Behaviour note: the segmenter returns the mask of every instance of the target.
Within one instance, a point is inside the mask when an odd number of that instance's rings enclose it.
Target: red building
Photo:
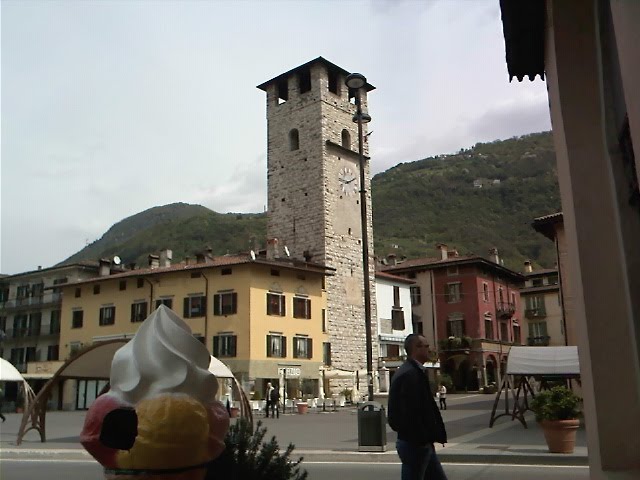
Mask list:
[[[413,317],[412,321],[438,351],[443,373],[450,374],[457,389],[474,389],[492,382],[498,383],[511,345],[522,345],[521,325],[518,313],[520,301],[519,287],[524,279],[522,275],[503,266],[495,249],[490,252],[491,260],[478,256],[460,256],[454,251],[450,253],[445,245],[439,245],[440,258],[424,258],[408,260],[401,263],[388,262],[381,269],[387,272],[413,279],[416,285],[411,290]]]

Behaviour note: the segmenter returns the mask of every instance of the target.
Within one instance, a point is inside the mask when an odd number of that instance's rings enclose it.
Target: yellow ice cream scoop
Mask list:
[[[212,456],[209,446],[209,423],[207,410],[201,402],[189,396],[178,394],[168,394],[140,401],[135,408],[138,418],[138,435],[130,451],[119,451],[117,462],[120,469],[171,469],[199,465],[211,460]]]

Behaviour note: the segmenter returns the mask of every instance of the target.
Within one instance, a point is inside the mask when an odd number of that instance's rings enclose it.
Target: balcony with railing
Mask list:
[[[533,337],[528,337],[527,340],[527,344],[530,346],[549,346],[550,340],[550,336],[537,336]]]
[[[546,317],[546,310],[543,308],[527,308],[529,309],[525,309],[525,317],[529,319],[544,318]]]
[[[448,351],[471,350],[473,341],[472,338],[467,336],[461,337],[450,337],[447,339],[443,339],[438,341],[439,351]]]
[[[21,297],[8,300],[0,304],[0,308],[7,310],[34,308],[34,307],[43,308],[52,305],[56,305],[61,303],[61,293],[57,292],[49,292],[37,296]]]
[[[501,318],[509,318],[515,314],[516,308],[514,302],[497,302],[496,312],[497,316]]]

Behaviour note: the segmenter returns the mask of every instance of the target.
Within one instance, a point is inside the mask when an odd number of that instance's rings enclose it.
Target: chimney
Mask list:
[[[526,260],[524,263],[524,269],[525,273],[530,273],[533,271],[532,267],[531,262],[530,260]]]
[[[445,260],[448,259],[448,248],[446,244],[439,243],[441,244],[437,244],[436,247],[440,252],[440,258],[441,260]]]
[[[111,260],[107,259],[100,259],[99,262],[99,276],[106,276],[110,275]]]
[[[396,255],[392,253],[391,253],[387,255],[387,264],[390,265],[395,265],[397,264]]]
[[[205,251],[206,249],[206,254],[208,258],[213,259],[213,250],[211,246],[206,246]]]
[[[196,253],[196,263],[198,264],[205,263],[205,254],[203,253]]]
[[[160,251],[160,254],[159,259],[160,267],[167,267],[171,266],[172,256],[172,250],[168,249],[164,249]]]
[[[279,243],[277,238],[267,239],[267,259],[269,260],[278,259],[280,255],[279,254],[279,248],[278,243]]]
[[[459,252],[455,246],[452,251],[452,256],[455,257],[459,257]]]
[[[151,269],[155,269],[159,267],[160,266],[159,257],[160,256],[156,255],[152,254],[148,255],[148,264]]]
[[[499,265],[501,265],[500,258],[499,259],[498,249],[494,247],[495,248],[493,248],[489,250],[490,260]]]

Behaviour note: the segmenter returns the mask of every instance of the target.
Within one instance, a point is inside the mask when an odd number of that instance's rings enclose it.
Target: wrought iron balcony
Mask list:
[[[527,342],[529,346],[548,346],[550,342],[550,336],[537,336],[533,337],[529,337],[527,338]]]
[[[465,336],[461,337],[451,337],[447,339],[443,339],[438,341],[440,351],[468,350],[471,349],[473,341],[471,337]]]
[[[546,310],[543,308],[535,308],[533,309],[525,309],[525,317],[530,319],[539,318],[545,318],[546,316]]]
[[[498,302],[496,310],[497,316],[503,318],[509,318],[516,312],[515,304],[511,302]]]
[[[22,297],[8,300],[1,304],[1,308],[6,310],[15,309],[20,309],[41,308],[47,306],[61,303],[61,293],[53,292],[31,297]]]

